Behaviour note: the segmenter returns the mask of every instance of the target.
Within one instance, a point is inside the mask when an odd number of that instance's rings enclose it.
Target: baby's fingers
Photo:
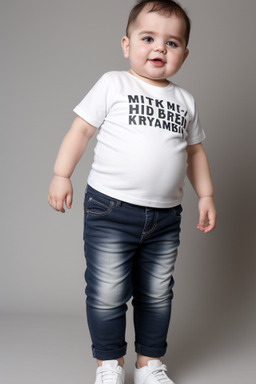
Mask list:
[[[210,232],[214,229],[216,222],[216,211],[212,197],[207,197],[203,198],[200,198],[199,203],[199,223],[196,227],[201,231],[205,233],[209,233]]]
[[[65,211],[63,207],[63,205],[64,201],[60,199],[60,200],[56,198],[51,198],[49,195],[48,197],[48,202],[49,204],[54,210],[64,213]]]
[[[60,212],[64,213],[65,211],[64,207],[64,203],[66,203],[67,208],[71,209],[72,201],[73,190],[72,185],[70,180],[71,179],[58,176],[55,175],[53,178],[49,188],[48,195],[48,201],[51,207],[57,211]]]
[[[72,203],[72,194],[68,194],[66,200],[66,205],[68,209],[71,209]]]
[[[205,229],[205,233],[209,233],[210,232],[215,228],[216,222],[216,213],[215,211],[213,212],[209,212],[208,215],[208,221],[207,225]]]
[[[65,213],[64,205],[64,201],[62,200],[58,200],[57,202],[57,206],[56,210],[62,213]]]
[[[208,213],[205,215],[200,216],[199,224],[197,226],[198,229],[206,234],[207,233],[211,232],[215,227],[216,221],[216,215],[212,215],[209,213]]]
[[[200,211],[199,222],[197,226],[197,228],[201,231],[205,231],[205,229],[208,223],[207,222],[207,213],[206,211],[202,211],[201,213]]]

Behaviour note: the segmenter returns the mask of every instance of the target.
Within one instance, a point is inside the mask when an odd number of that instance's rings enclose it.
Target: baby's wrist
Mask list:
[[[58,174],[54,174],[54,177],[57,178],[68,180],[70,179],[70,177],[64,176]]]
[[[211,195],[207,196],[199,196],[199,200],[206,199],[213,199],[213,196],[209,196]]]
[[[213,196],[211,195],[207,195],[209,196],[199,196],[199,198],[213,198]]]

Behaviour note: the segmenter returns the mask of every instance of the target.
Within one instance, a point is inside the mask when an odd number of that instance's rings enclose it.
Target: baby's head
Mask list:
[[[157,12],[164,15],[169,16],[173,14],[183,19],[185,23],[186,28],[185,29],[185,35],[186,47],[188,44],[190,35],[191,23],[189,18],[187,14],[183,8],[176,2],[171,0],[140,0],[132,9],[129,16],[127,25],[126,30],[126,36],[129,37],[131,30],[139,15],[143,11],[146,6],[148,8],[146,12]]]
[[[129,72],[145,81],[158,86],[165,86],[169,83],[167,79],[178,72],[189,53],[187,46],[189,40],[190,28],[190,21],[186,13],[175,1],[169,0],[140,0],[130,13],[126,31],[126,35],[122,40],[122,46],[125,58],[129,59],[130,63],[130,68]]]

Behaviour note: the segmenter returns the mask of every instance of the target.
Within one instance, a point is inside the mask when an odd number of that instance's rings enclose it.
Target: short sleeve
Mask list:
[[[191,114],[191,118],[189,121],[187,129],[187,144],[189,145],[193,145],[197,144],[201,142],[205,139],[206,136],[204,131],[202,128],[194,99],[193,100]]]
[[[98,128],[101,126],[104,120],[108,113],[109,108],[110,88],[110,83],[107,74],[104,74],[98,81],[77,106],[73,110],[76,114],[95,127]]]

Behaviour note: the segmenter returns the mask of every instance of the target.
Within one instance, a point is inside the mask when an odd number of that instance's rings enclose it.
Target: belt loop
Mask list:
[[[122,201],[118,200],[117,199],[116,206],[119,207],[122,205]]]

